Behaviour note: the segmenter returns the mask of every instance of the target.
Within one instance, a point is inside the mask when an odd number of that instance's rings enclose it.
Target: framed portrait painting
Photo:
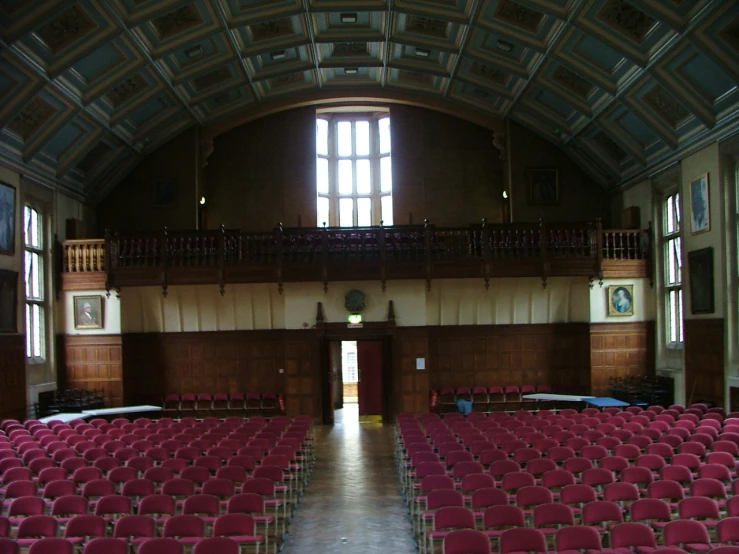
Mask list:
[[[17,312],[18,308],[17,303],[17,297],[18,273],[14,271],[4,270],[0,270],[0,332],[7,333],[17,333]]]
[[[176,201],[176,185],[174,180],[170,179],[156,179],[153,184],[153,203],[154,207],[171,207],[175,205]]]
[[[690,183],[690,198],[691,232],[693,235],[705,232],[710,231],[710,206],[708,173],[705,173],[693,179]]]
[[[612,285],[608,287],[608,316],[630,316],[634,315],[633,285]]]
[[[15,215],[16,189],[7,183],[0,182],[0,254],[13,255],[15,251],[15,226],[16,228]]]
[[[73,298],[74,306],[74,321],[75,329],[102,329],[104,320],[102,296],[76,296]]]
[[[558,169],[529,169],[529,203],[532,205],[552,205],[559,203],[559,194]]]
[[[714,313],[714,287],[713,264],[713,248],[709,247],[698,250],[692,251],[688,253],[688,268],[690,283],[690,292],[691,314],[707,314]]]

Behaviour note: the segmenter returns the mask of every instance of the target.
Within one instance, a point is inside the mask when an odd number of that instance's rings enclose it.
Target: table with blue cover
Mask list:
[[[629,403],[614,398],[608,397],[596,397],[592,398],[585,398],[584,401],[589,404],[593,406],[601,408],[612,407],[626,407],[630,405]]]

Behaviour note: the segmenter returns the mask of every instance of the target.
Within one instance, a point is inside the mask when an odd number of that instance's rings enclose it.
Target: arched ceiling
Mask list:
[[[8,165],[32,173],[91,200],[100,198],[146,155],[188,127],[200,123],[212,135],[247,117],[304,102],[352,95],[405,98],[452,113],[480,114],[481,120],[494,121],[511,118],[563,147],[607,188],[617,186],[692,145],[730,133],[739,126],[739,2],[730,0],[67,0],[1,0],[0,5],[0,155]]]

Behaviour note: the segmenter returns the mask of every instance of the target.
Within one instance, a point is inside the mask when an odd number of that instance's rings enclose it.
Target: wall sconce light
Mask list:
[[[502,193],[502,197],[505,199],[508,199],[508,195],[507,191],[504,190]]]
[[[199,200],[200,205],[205,205],[206,201],[206,200],[205,196],[201,196],[200,201]]]
[[[347,319],[349,324],[353,325],[357,325],[361,323],[362,321],[362,314],[358,313],[352,313],[348,315]]]

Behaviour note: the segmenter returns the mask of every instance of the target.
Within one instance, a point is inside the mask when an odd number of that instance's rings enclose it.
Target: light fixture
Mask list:
[[[196,46],[186,49],[184,53],[189,58],[193,58],[199,56],[203,51],[203,49],[201,45],[196,45]]]
[[[430,50],[423,48],[416,48],[415,51],[416,55],[422,57],[429,57],[430,53]]]
[[[356,23],[357,21],[357,14],[355,13],[343,13],[340,15],[340,19],[342,23]]]
[[[271,55],[272,60],[281,60],[285,58],[286,56],[286,51],[284,50],[280,50],[278,51],[272,52]]]
[[[508,199],[508,195],[507,191],[504,190],[502,193],[502,197],[505,199]]]
[[[503,40],[498,40],[496,44],[496,47],[500,50],[504,51],[505,52],[511,52],[515,46],[511,43]]]
[[[204,205],[206,203],[206,199],[205,196],[201,196],[200,201],[199,200],[200,205]]]
[[[350,67],[344,69],[345,74],[350,75],[356,75],[358,72],[358,68],[354,67]]]
[[[352,313],[348,315],[347,319],[349,324],[353,325],[357,325],[361,323],[362,321],[362,314],[358,313]]]

